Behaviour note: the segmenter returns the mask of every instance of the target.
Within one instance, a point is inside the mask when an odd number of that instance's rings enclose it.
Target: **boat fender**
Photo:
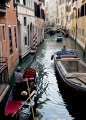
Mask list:
[[[73,56],[73,58],[78,58],[78,56]]]
[[[52,61],[54,56],[54,55],[52,55],[51,58]]]
[[[59,56],[57,57],[55,58],[57,59],[61,59],[61,57]]]

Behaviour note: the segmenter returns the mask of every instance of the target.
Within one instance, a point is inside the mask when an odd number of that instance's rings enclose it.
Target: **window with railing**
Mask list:
[[[9,81],[8,68],[7,58],[5,57],[0,57],[0,84],[3,83],[7,83]]]

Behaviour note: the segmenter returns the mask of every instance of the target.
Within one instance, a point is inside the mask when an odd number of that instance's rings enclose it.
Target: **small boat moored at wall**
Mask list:
[[[24,81],[22,84],[22,90],[21,90],[19,95],[18,89],[19,90],[15,83],[14,84],[14,85],[9,95],[5,108],[5,118],[11,119],[14,120],[27,120],[31,119],[34,120],[34,115],[36,104],[37,100],[36,102],[37,92],[37,74],[36,70],[35,66],[36,67],[34,63],[33,62],[35,58],[34,58],[22,72],[23,73]]]
[[[63,58],[55,60],[54,64],[55,64],[56,71],[63,83],[68,87],[74,91],[84,94],[86,94],[86,65],[83,61],[78,58]]]
[[[82,94],[86,94],[86,64],[79,58],[73,53],[75,52],[70,51],[66,50],[68,51],[64,50],[66,51],[61,51],[55,52],[53,56],[51,56],[51,61],[54,57],[54,63],[57,75],[58,75],[60,79],[64,84],[66,86],[70,89],[74,91],[75,92],[81,93]],[[64,54],[67,52],[68,52],[68,54]]]

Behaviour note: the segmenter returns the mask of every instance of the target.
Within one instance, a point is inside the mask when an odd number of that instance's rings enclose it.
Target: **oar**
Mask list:
[[[18,110],[22,108],[25,103],[32,97],[30,96],[33,96],[36,91],[37,90],[33,90],[29,97],[28,97],[24,103],[20,106]],[[16,113],[17,111],[11,116],[12,118]]]
[[[27,83],[28,91],[30,98],[31,108],[32,110],[33,120],[35,120],[34,116],[33,105],[32,107],[32,102],[31,98],[30,93],[28,82],[27,80]]]

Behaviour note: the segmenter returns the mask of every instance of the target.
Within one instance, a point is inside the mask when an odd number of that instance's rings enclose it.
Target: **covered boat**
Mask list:
[[[79,58],[74,54],[75,53],[69,50],[66,51],[66,49],[64,52],[62,51],[55,52],[52,58],[54,58],[54,63],[57,75],[58,75],[60,79],[64,84],[66,86],[70,89],[77,92],[82,94],[86,94],[86,64]],[[67,53],[67,54],[64,53],[68,52]]]
[[[56,39],[56,41],[62,41],[62,35],[58,35]]]
[[[75,52],[69,49],[66,49],[64,45],[62,49],[63,50],[57,50],[59,51],[55,52],[54,53],[51,57],[51,61],[54,57],[54,60],[62,58],[77,58],[77,55],[74,53]]]
[[[22,72],[23,72],[24,81],[22,85],[22,89],[20,93],[21,93],[19,96],[18,92],[15,82],[14,85],[11,91],[6,104],[5,110],[4,114],[5,112],[5,118],[11,119],[14,120],[25,120],[29,119],[27,120],[31,119],[34,120],[34,114],[36,105],[37,89],[37,77],[36,66],[34,62],[36,62],[35,60],[35,56],[34,58]]]

